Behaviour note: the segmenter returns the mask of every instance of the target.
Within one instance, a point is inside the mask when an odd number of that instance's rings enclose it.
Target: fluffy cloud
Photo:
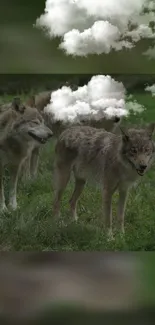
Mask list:
[[[135,113],[141,113],[145,108],[139,104],[135,101],[131,101],[127,100],[126,91],[124,85],[120,82],[116,81],[110,76],[101,75],[97,75],[92,77],[88,84],[78,88],[76,91],[72,91],[70,87],[63,86],[63,87],[51,93],[51,101],[49,105],[44,109],[45,113],[49,115],[53,120],[66,122],[76,123],[82,120],[99,120],[105,117],[109,119],[115,116],[121,117],[122,116],[128,116],[132,110]]]
[[[86,56],[89,54],[95,54],[108,53],[112,50],[118,51],[124,48],[130,49],[142,38],[155,40],[154,24],[155,16],[155,5],[154,1],[150,0],[94,0],[47,0],[45,4],[45,13],[38,18],[35,25],[44,29],[46,34],[51,38],[59,36],[63,39],[59,47],[69,55]],[[150,56],[150,52],[155,58],[154,48],[144,53]]]

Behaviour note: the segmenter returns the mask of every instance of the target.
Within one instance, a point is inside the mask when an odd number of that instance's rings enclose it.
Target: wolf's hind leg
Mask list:
[[[86,180],[75,177],[75,184],[74,191],[71,198],[69,202],[70,204],[71,213],[73,217],[73,218],[76,222],[78,219],[77,211],[76,211],[78,200],[80,196],[81,195],[85,185],[86,181]]]
[[[105,226],[107,234],[108,240],[112,240],[114,239],[113,235],[112,224],[112,196],[114,191],[113,191],[109,188],[106,185],[103,189],[103,200],[104,210]]]
[[[56,164],[54,172],[54,188],[55,192],[53,204],[53,216],[56,217],[60,215],[60,202],[63,195],[65,189],[69,181],[71,172],[71,166],[67,164]]]

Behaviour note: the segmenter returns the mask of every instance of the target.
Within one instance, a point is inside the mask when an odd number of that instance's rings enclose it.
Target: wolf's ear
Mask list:
[[[26,102],[26,103],[28,106],[33,108],[34,106],[35,108],[35,96],[33,95],[31,95]]]
[[[127,142],[129,141],[129,137],[128,132],[124,127],[120,127],[120,128],[122,135],[124,141]]]
[[[16,109],[14,110],[19,111],[19,106],[20,108],[21,101],[19,97],[14,97],[12,101],[12,105],[13,109]]]
[[[155,122],[151,123],[146,127],[146,129],[147,133],[150,138],[152,137],[155,129]]]

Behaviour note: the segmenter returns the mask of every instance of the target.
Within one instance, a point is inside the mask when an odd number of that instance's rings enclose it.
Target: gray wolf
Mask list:
[[[83,190],[87,180],[92,179],[101,184],[104,208],[105,227],[106,226],[109,238],[113,239],[112,222],[112,197],[115,191],[119,190],[118,215],[118,224],[122,233],[124,233],[124,216],[127,198],[130,187],[138,178],[142,177],[151,166],[154,159],[155,148],[152,137],[155,126],[155,122],[141,129],[131,128],[129,129],[121,128],[121,135],[116,134],[87,126],[75,126],[65,130],[60,136],[57,142],[55,149],[56,158],[55,163],[55,195],[53,207],[53,212],[54,216],[59,215],[60,207],[60,201],[64,191],[70,178],[71,171],[73,171],[75,182],[75,187],[70,202],[71,213],[75,221],[78,218],[76,210],[77,202]]]
[[[11,107],[4,112],[0,114],[0,202],[1,210],[6,210],[5,198],[3,184],[3,177],[5,165],[8,165],[10,172],[10,180],[9,203],[9,207],[13,209],[17,209],[17,201],[16,197],[18,178],[22,165],[31,153],[38,145],[43,144],[53,135],[52,131],[45,125],[42,117],[39,113],[37,109],[33,109],[25,105],[24,113],[18,112],[18,102],[19,101],[15,100],[16,104],[16,110],[11,108],[14,107],[14,100]],[[19,109],[20,111],[20,104]]]
[[[7,103],[3,104],[0,105],[0,114],[5,113],[6,119],[7,120],[9,119],[7,111],[9,110],[9,111],[14,119],[21,115],[27,116],[31,117],[31,114],[34,110],[36,113],[35,101],[35,97],[36,96],[32,95],[24,102],[23,103],[19,97],[17,97],[13,98],[12,102]],[[21,176],[24,181],[31,178],[31,177],[35,177],[37,173],[39,158],[39,151],[42,143],[36,142],[36,145],[30,154],[22,165],[21,170]],[[7,123],[8,128],[9,127],[9,123]],[[40,115],[41,114],[43,113],[39,111]],[[4,120],[4,115],[3,117],[3,122]],[[12,124],[12,119],[10,121]]]

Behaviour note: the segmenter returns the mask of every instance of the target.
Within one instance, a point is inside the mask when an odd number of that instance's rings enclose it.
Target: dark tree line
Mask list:
[[[91,79],[92,75],[46,75],[41,74],[37,75],[33,75],[27,74],[29,75],[0,75],[0,95],[2,96],[5,94],[10,94],[10,95],[26,93],[31,93],[29,92],[35,93],[39,91],[48,90],[53,90],[58,88],[65,84],[70,86],[75,90],[78,86],[82,86],[85,84]],[[146,84],[150,84],[155,83],[155,75],[113,75],[115,80],[122,81],[124,85],[128,91],[136,92],[140,92],[144,90]]]

